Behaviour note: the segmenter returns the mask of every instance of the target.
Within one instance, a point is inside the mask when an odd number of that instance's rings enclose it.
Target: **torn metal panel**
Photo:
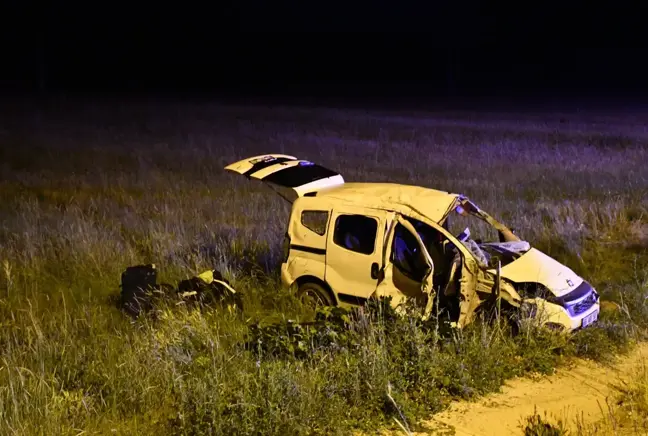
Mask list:
[[[460,310],[459,317],[457,321],[458,326],[461,328],[473,321],[475,311],[481,302],[477,293],[478,277],[479,268],[475,259],[470,257],[464,257],[461,267],[461,276],[459,281],[460,301]]]
[[[551,290],[558,298],[574,290],[583,283],[583,278],[579,277],[574,271],[545,254],[534,248],[532,248],[515,261],[507,265],[502,268],[502,277],[516,283],[533,282],[539,283]]]

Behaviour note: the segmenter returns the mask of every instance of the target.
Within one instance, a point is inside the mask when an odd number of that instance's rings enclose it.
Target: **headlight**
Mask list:
[[[592,286],[587,282],[583,281],[579,286],[567,294],[560,297],[556,297],[555,299],[558,304],[564,307],[575,304],[580,301],[587,297],[593,297],[597,300],[598,294],[594,290]]]

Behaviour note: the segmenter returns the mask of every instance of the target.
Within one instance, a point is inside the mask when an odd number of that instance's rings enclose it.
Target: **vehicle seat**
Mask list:
[[[345,248],[350,249],[348,250],[358,251],[360,247],[360,242],[358,238],[351,232],[350,231],[345,234],[344,238],[344,242]]]

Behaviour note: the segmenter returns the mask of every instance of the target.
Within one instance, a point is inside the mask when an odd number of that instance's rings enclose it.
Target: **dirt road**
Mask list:
[[[475,402],[456,402],[447,410],[432,417],[425,425],[431,430],[427,433],[416,434],[443,434],[460,436],[523,435],[520,424],[528,416],[533,414],[535,407],[542,417],[546,411],[548,417],[561,419],[567,424],[574,425],[577,417],[583,422],[594,422],[599,420],[608,409],[606,402],[607,397],[614,392],[614,387],[629,376],[648,356],[648,344],[642,342],[627,356],[623,356],[613,366],[606,366],[583,360],[578,360],[568,367],[560,368],[554,375],[542,377],[536,380],[523,378],[511,380],[502,388],[502,392],[489,395]]]

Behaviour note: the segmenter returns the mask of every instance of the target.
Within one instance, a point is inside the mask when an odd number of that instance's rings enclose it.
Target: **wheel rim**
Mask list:
[[[316,291],[311,289],[307,289],[302,292],[301,298],[301,302],[304,304],[314,308],[321,307],[326,305],[326,303],[319,293]]]

